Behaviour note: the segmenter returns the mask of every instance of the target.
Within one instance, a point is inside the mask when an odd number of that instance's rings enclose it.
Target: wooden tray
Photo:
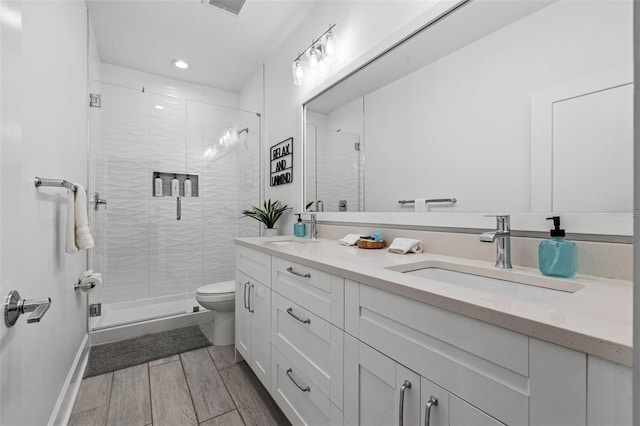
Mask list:
[[[387,243],[383,240],[377,242],[369,240],[358,240],[356,244],[359,248],[364,249],[381,249],[385,247]]]

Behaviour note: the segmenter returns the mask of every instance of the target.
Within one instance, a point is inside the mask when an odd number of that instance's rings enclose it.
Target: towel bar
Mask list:
[[[458,200],[455,198],[443,198],[441,199],[427,199],[426,198],[425,203],[451,203],[455,204]],[[403,205],[407,204],[411,204],[415,203],[415,200],[399,200],[398,203]]]
[[[75,192],[77,190],[77,186],[70,182],[66,180],[62,179],[50,179],[35,177],[34,180],[34,184],[36,188],[42,186],[59,187],[63,187]]]

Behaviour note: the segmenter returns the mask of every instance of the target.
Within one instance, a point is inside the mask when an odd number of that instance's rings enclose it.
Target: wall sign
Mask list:
[[[293,138],[291,137],[275,145],[270,148],[270,187],[291,183],[292,182],[293,162]]]

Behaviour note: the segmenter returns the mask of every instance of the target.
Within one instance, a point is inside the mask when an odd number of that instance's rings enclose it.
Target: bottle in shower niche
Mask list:
[[[184,183],[184,197],[191,197],[192,195],[192,183],[188,175],[187,175],[185,180]]]
[[[174,174],[174,176],[172,180],[171,181],[171,195],[172,197],[176,197],[180,196],[179,188],[180,186],[179,181],[176,174]]]
[[[539,269],[543,275],[566,278],[570,278],[576,275],[577,269],[577,247],[575,243],[570,241],[565,240],[565,230],[560,228],[560,216],[553,216],[546,219],[554,221],[554,229],[550,230],[551,239],[542,241],[539,245]]]
[[[156,173],[154,181],[154,196],[158,197],[162,197],[163,195],[163,183],[158,173]]]

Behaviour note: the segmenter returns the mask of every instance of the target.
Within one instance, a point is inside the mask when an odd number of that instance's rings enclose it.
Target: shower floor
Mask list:
[[[126,302],[103,304],[102,309],[101,316],[91,318],[91,326],[92,330],[99,330],[112,327],[124,325],[176,315],[192,313],[194,307],[199,307],[198,303],[195,299],[195,292],[186,294],[172,295]]]

